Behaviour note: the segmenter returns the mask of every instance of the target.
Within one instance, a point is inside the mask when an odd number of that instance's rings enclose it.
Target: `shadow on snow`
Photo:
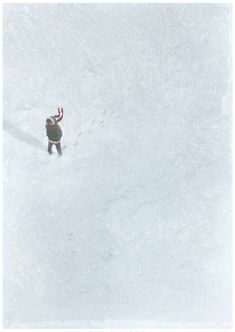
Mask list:
[[[41,142],[41,141],[36,138],[30,134],[26,132],[21,129],[19,129],[16,125],[12,123],[8,120],[3,120],[3,129],[7,131],[18,140],[19,140],[38,149],[45,151],[45,148]]]

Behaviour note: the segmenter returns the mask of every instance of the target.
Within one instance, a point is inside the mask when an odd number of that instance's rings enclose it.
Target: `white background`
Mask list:
[[[78,326],[128,326],[148,327],[175,326],[227,326],[230,320],[231,224],[231,141],[230,43],[230,6],[128,5],[109,5],[95,6],[35,5],[6,6],[4,13],[3,69],[4,73],[4,169],[5,199],[4,232],[5,258],[4,263],[5,318],[8,325],[31,325],[43,327]],[[47,157],[44,123],[46,117],[56,111],[57,105],[64,105],[65,116],[62,126],[64,133],[63,144],[67,145],[62,159]]]

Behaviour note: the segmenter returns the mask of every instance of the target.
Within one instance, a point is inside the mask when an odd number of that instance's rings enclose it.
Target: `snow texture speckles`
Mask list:
[[[3,6],[4,140],[4,321],[5,327],[78,328],[100,327],[121,328],[126,327],[153,328],[176,327],[225,328],[231,325],[231,72],[231,6],[225,4],[6,4]],[[55,154],[48,156],[45,129],[45,119],[56,111],[59,104],[64,110],[62,146],[64,150],[61,159]]]

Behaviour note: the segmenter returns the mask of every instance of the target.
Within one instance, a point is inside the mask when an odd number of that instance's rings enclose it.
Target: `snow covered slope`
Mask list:
[[[3,126],[4,130],[4,325],[10,327],[229,327],[231,320],[231,79],[231,5],[123,4],[90,5],[74,4],[4,4],[4,38],[3,42],[4,98]],[[65,114],[61,126],[63,130],[62,146],[67,146],[61,159],[55,154],[48,157],[45,131],[45,118],[56,113],[58,106],[64,106]]]

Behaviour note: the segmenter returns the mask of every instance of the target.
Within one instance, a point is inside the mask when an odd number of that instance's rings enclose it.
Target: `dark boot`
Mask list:
[[[62,155],[61,143],[57,143],[56,146],[57,151],[60,156]]]
[[[48,152],[51,156],[52,152],[52,143],[50,142],[48,142]]]

